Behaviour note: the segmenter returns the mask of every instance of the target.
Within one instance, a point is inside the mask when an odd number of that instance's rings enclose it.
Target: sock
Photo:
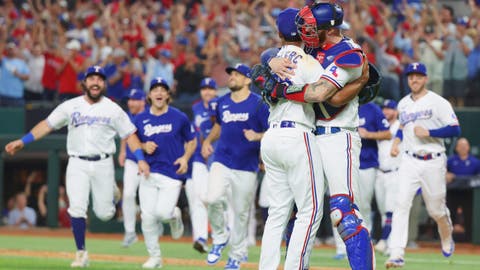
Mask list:
[[[86,219],[84,218],[77,218],[71,217],[72,232],[73,232],[74,237],[77,249],[78,250],[85,250],[85,243],[86,223]]]
[[[384,240],[388,239],[389,235],[391,231],[392,216],[392,212],[387,212],[386,215],[385,225],[383,226],[382,231],[381,239]]]

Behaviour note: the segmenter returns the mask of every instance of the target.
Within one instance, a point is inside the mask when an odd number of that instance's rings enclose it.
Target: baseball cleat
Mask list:
[[[214,244],[211,249],[208,255],[207,256],[207,264],[212,265],[216,264],[220,259],[222,254],[223,249],[225,248],[228,242],[228,241],[222,244]]]
[[[234,258],[229,258],[225,266],[224,270],[238,270],[240,269],[240,265],[241,261],[233,259]]]
[[[142,268],[151,269],[158,268],[162,268],[162,261],[160,257],[150,257],[142,266]]]
[[[443,256],[447,258],[451,256],[452,256],[453,253],[455,248],[455,245],[453,240],[450,240],[448,244],[448,248],[445,249],[443,243],[442,246],[442,252]],[[449,251],[446,251],[447,250]]]
[[[122,243],[122,246],[126,248],[130,246],[138,241],[138,238],[135,232],[128,232],[130,233],[125,233],[124,239]]]
[[[202,238],[198,238],[194,243],[193,246],[194,249],[201,253],[207,253],[208,251],[208,247],[206,243],[206,240]]]
[[[394,268],[400,268],[404,266],[404,260],[405,259],[397,257],[399,258],[390,258],[385,262],[385,266],[387,269]]]
[[[174,218],[171,219],[170,223],[171,235],[173,239],[178,239],[183,236],[184,231],[184,227],[182,219],[182,215],[181,211],[179,207],[175,207],[174,212]]]
[[[76,255],[75,260],[71,263],[71,267],[76,268],[84,268],[88,266],[89,264],[88,252],[85,250],[78,250],[76,253]]]

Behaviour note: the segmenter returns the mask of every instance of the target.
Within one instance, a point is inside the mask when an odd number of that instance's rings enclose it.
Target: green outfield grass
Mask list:
[[[0,269],[23,269],[27,270],[48,269],[56,270],[65,269],[70,269],[69,265],[72,260],[75,249],[73,241],[70,237],[61,238],[57,237],[19,236],[12,236],[0,235],[0,250],[17,251],[21,253],[25,251],[38,252],[31,256],[5,254],[5,252],[0,252]],[[141,269],[142,262],[148,258],[143,242],[139,242],[127,249],[120,247],[120,240],[87,239],[87,248],[90,254],[91,260],[89,269]],[[435,253],[407,253],[405,270],[423,270],[427,269],[442,270],[448,269],[465,270],[480,269],[480,255],[456,255],[449,261],[443,258],[439,251]],[[163,269],[183,269],[187,270],[200,269],[223,269],[223,266],[208,266],[203,264],[205,256],[193,250],[190,243],[172,242],[161,242],[162,255],[166,260],[170,259],[171,264],[165,263]],[[316,248],[312,254],[311,265],[317,269],[334,269],[349,269],[347,261],[333,261],[334,250],[330,248]],[[260,249],[256,246],[249,249],[249,263],[258,263]],[[383,264],[386,258],[377,254],[377,269],[384,269]],[[180,265],[180,259],[184,259],[187,265]],[[249,264],[247,269],[252,269],[256,265]],[[225,261],[227,256],[225,251],[223,261]],[[200,264],[197,266],[190,266],[196,263]],[[102,257],[96,260],[94,256]]]

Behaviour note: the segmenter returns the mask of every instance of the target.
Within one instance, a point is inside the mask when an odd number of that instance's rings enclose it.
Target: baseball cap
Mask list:
[[[104,70],[101,66],[96,65],[88,67],[84,75],[84,78],[87,78],[88,76],[96,74],[97,75],[101,76],[104,80],[106,79],[106,75]]]
[[[66,44],[66,49],[73,50],[80,50],[81,46],[80,42],[76,39],[74,39],[70,41]]]
[[[207,77],[203,79],[200,84],[200,89],[206,88],[217,89],[217,85],[215,80],[210,77]]]
[[[381,107],[384,108],[397,109],[397,102],[395,100],[389,99],[385,99],[383,102]]]
[[[236,67],[228,67],[225,69],[228,74],[229,74],[233,71],[236,71],[240,73],[245,76],[245,77],[250,78],[251,74],[250,75],[251,70],[250,69],[247,65],[240,63],[236,65],[234,66]]]
[[[144,100],[146,96],[145,92],[141,89],[139,89],[133,88],[132,90],[131,88],[128,94],[128,98],[130,99],[137,100]]]
[[[405,70],[405,73],[407,76],[412,73],[416,73],[420,74],[424,76],[427,76],[427,71],[426,67],[423,63],[417,62],[413,62],[415,63],[410,63]]]
[[[166,80],[160,77],[155,77],[157,78],[152,79],[150,85],[150,90],[156,86],[160,85],[161,86],[165,87],[168,90],[170,90],[170,88]]]
[[[276,22],[277,27],[279,32],[281,33],[285,40],[290,41],[300,41],[301,39],[297,32],[297,27],[295,23],[295,18],[299,11],[299,9],[293,8],[288,8],[281,11],[278,16]]]

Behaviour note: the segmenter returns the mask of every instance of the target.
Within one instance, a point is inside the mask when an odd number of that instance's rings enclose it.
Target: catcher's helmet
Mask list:
[[[86,78],[91,75],[98,75],[102,77],[104,81],[106,79],[106,75],[104,70],[101,66],[95,65],[87,68],[86,72],[84,74],[84,78]]]
[[[316,3],[310,6],[306,6],[300,10],[295,20],[297,26],[297,30],[300,34],[302,39],[308,47],[312,47],[315,48],[320,46],[318,38],[317,30],[326,30],[330,28],[340,26],[343,22],[344,13],[342,7],[337,4],[331,3]]]

